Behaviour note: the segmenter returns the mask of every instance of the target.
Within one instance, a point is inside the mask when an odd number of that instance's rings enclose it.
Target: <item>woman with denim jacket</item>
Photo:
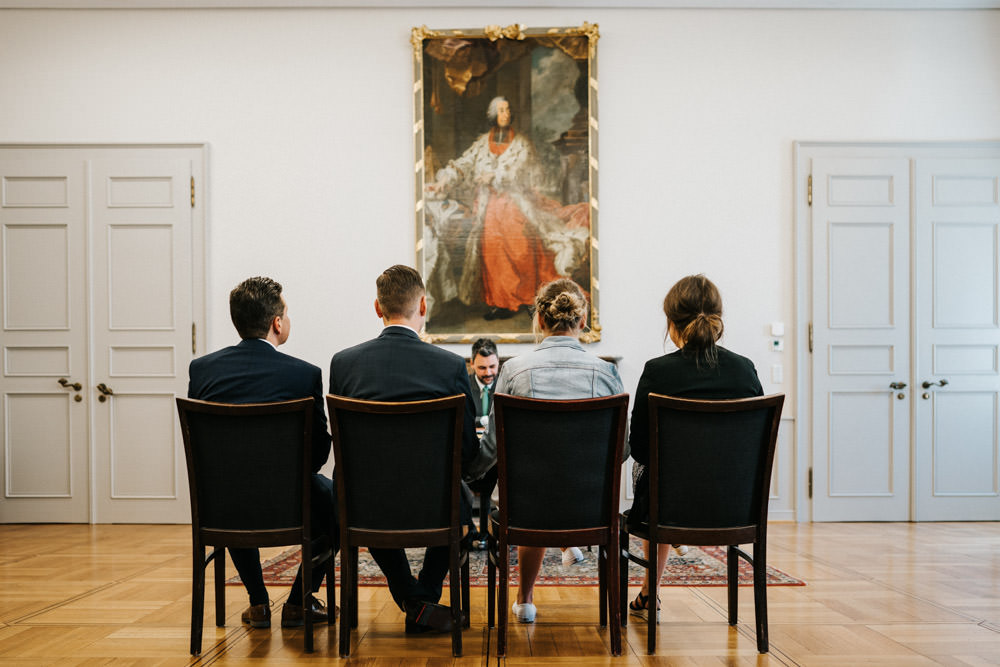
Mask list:
[[[536,295],[533,327],[540,344],[533,350],[507,360],[501,368],[496,384],[495,392],[534,398],[562,400],[608,396],[623,393],[624,389],[616,366],[584,350],[578,338],[586,326],[588,303],[582,289],[570,279],[558,279],[541,287]],[[518,546],[520,581],[516,600],[512,606],[513,615],[522,623],[534,622],[537,611],[533,601],[533,586],[542,565],[545,548]],[[492,414],[481,444],[480,457],[484,471],[496,462],[496,436]],[[584,557],[578,547],[563,549],[563,565],[570,566],[583,561]]]

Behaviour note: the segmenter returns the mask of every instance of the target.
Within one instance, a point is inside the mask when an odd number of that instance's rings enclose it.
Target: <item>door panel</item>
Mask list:
[[[1000,386],[998,355],[1000,340],[1000,159],[921,159],[915,163],[914,282],[916,287],[915,380],[931,386],[915,388],[915,519],[920,520],[1000,520],[1000,443],[998,437]]]
[[[812,167],[814,194],[812,224],[814,351],[812,356],[813,398],[813,519],[823,521],[846,520],[906,520],[909,509],[909,389],[890,390],[891,382],[909,383],[907,364],[909,328],[908,260],[909,254],[909,163],[904,159],[815,158]]]
[[[111,419],[109,450],[110,468],[110,501],[176,500],[180,491],[187,492],[186,486],[180,487],[176,462],[178,456],[183,457],[183,448],[176,445],[175,394],[147,394],[135,393],[121,394],[117,393],[108,403]]]
[[[10,472],[7,490],[10,498],[72,498],[74,493],[72,455],[71,425],[72,421],[71,402],[67,395],[55,394],[8,393],[6,397],[6,418],[8,441],[7,461]]]
[[[94,160],[92,167],[95,190],[92,232],[94,241],[93,286],[108,296],[94,306],[94,381],[112,392],[102,403],[96,389],[95,436],[98,493],[97,514],[99,522],[184,522],[190,519],[183,446],[176,423],[174,396],[186,394],[186,369],[191,357],[192,288],[191,253],[192,217],[189,188],[192,171],[192,157],[181,154],[170,158]]]
[[[87,394],[82,389],[87,381],[87,343],[85,174],[81,160],[41,157],[25,151],[6,151],[0,154],[0,208],[2,275],[3,345],[2,408],[0,416],[3,444],[0,522],[88,522],[90,505]]]
[[[881,392],[831,392],[829,396],[829,413],[830,427],[828,489],[830,497],[887,497],[892,495],[894,489],[893,464],[893,412],[895,404],[892,395]]]
[[[922,494],[930,493],[931,497],[997,497],[996,450],[996,428],[998,417],[995,393],[950,391],[932,394],[933,444],[932,489],[919,488]]]

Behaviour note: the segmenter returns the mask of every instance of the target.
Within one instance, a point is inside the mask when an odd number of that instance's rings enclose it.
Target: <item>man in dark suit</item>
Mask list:
[[[311,492],[313,537],[330,536],[335,546],[340,533],[333,527],[336,515],[333,481],[317,472],[329,457],[330,443],[323,400],[321,371],[318,367],[278,351],[277,347],[286,341],[291,331],[287,305],[281,294],[281,285],[269,278],[255,277],[244,281],[230,292],[230,316],[242,340],[237,344],[193,360],[189,368],[188,398],[235,404],[280,401],[311,397],[315,400],[312,452],[313,481]],[[230,549],[231,558],[249,595],[250,606],[242,615],[243,622],[258,628],[270,628],[271,615],[268,594],[264,584],[259,549]],[[297,627],[304,623],[303,606],[289,601],[282,608],[282,627]],[[327,610],[321,601],[313,599],[313,619],[319,622],[328,621]],[[288,601],[302,600],[301,567],[292,586]],[[319,591],[324,574],[321,568],[313,574],[312,592]]]
[[[385,270],[376,280],[377,296],[374,305],[376,315],[383,320],[384,328],[379,337],[337,353],[332,358],[330,372],[330,393],[351,398],[386,401],[404,401],[423,400],[461,394],[466,396],[462,446],[463,468],[474,459],[479,449],[474,424],[473,403],[465,362],[457,355],[421,341],[418,333],[424,325],[427,307],[423,282],[418,272],[408,266],[396,265]],[[446,631],[452,627],[449,609],[436,603],[441,597],[443,580],[448,570],[448,546],[427,548],[419,577],[413,578],[404,549],[370,549],[371,554],[385,575],[394,600],[406,613],[406,632],[417,633],[429,630]]]
[[[491,401],[495,383],[499,368],[499,359],[496,345],[492,340],[485,338],[480,338],[473,342],[471,364],[474,372],[468,375],[473,398],[477,425],[485,427],[488,418]]]

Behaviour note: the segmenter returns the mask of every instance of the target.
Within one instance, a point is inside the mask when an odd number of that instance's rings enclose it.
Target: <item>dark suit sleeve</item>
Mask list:
[[[748,372],[750,377],[750,381],[752,396],[762,396],[764,392],[754,365],[751,361],[747,360]]]
[[[189,368],[189,381],[188,385],[187,398],[192,399],[198,399],[198,391],[196,379],[197,375],[197,367],[196,365],[197,359],[190,361]]]
[[[644,465],[648,465],[649,443],[649,420],[648,397],[652,389],[650,376],[651,371],[647,363],[639,380],[635,394],[630,423],[629,445],[631,450],[631,457],[637,462]]]
[[[480,446],[479,440],[476,434],[475,425],[476,418],[475,413],[475,405],[468,375],[465,366],[464,360],[458,359],[457,372],[455,381],[456,389],[455,393],[463,393],[465,397],[465,414],[463,422],[462,455],[462,463],[463,471],[469,466],[478,455]]]
[[[338,392],[335,387],[334,363],[334,359],[331,359],[329,377],[329,389],[328,393],[338,395]]]
[[[314,408],[312,464],[313,473],[317,472],[327,461],[331,447],[331,438],[328,432],[324,398],[322,392],[322,376],[319,368],[315,368],[314,378],[311,393],[315,403]]]

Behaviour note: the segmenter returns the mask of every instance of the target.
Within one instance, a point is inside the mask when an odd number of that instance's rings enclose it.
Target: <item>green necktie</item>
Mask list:
[[[482,416],[489,416],[489,387],[483,385],[481,392]]]

